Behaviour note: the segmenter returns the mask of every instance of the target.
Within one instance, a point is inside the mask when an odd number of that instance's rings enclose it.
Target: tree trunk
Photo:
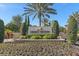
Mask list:
[[[41,18],[40,16],[39,22],[39,26],[41,26]]]
[[[39,14],[40,15],[39,18],[39,26],[41,26],[41,8]]]

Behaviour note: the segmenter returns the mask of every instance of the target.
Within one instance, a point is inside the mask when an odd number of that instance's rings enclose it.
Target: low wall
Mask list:
[[[38,41],[42,42],[53,41],[59,41],[57,42],[61,41],[60,42],[65,41],[65,39],[15,39],[17,40],[9,39],[5,39],[4,42],[40,42]]]

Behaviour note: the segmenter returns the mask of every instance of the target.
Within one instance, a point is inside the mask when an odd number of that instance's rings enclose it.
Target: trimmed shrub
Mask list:
[[[41,34],[30,34],[32,35],[27,35],[27,39],[28,37],[29,39],[33,36],[40,36],[41,40],[42,38],[44,35],[45,34],[39,35]]]
[[[29,38],[34,39],[41,39],[41,36],[39,35],[33,35]]]
[[[67,39],[68,43],[73,44],[76,42],[77,38],[77,22],[73,16],[70,16],[68,23],[68,27],[67,34]]]
[[[3,20],[0,20],[0,42],[1,44],[4,40],[4,24]]]
[[[22,39],[27,39],[27,36],[22,35],[21,38]]]
[[[47,34],[43,36],[43,39],[56,39],[58,37],[54,34]]]
[[[32,39],[56,39],[58,37],[54,34],[41,34],[43,35],[39,34],[34,34],[30,35],[27,35],[27,38]]]
[[[43,36],[43,39],[51,39],[52,37],[52,35],[49,35],[47,34]]]

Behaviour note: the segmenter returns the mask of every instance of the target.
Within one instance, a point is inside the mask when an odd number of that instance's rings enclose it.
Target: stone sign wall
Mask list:
[[[47,33],[52,34],[52,28],[49,26],[42,27],[34,26],[30,26],[28,32],[28,34],[49,34]]]

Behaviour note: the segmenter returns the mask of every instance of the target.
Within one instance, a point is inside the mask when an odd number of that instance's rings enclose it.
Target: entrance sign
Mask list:
[[[44,27],[34,26],[30,26],[28,32],[28,34],[52,34],[52,28],[49,26],[44,26],[46,27],[42,26]]]

